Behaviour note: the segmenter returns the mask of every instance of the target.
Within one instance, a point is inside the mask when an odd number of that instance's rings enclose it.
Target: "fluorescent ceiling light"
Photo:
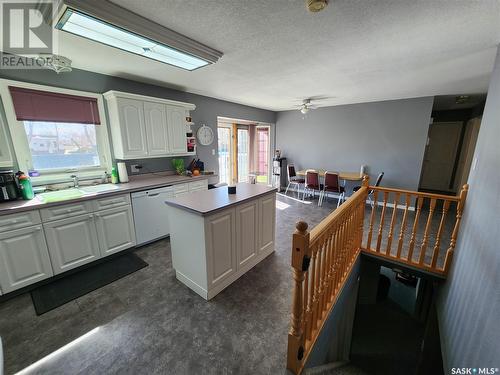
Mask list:
[[[107,22],[70,8],[66,9],[56,26],[57,29],[61,30],[120,49],[155,60],[191,71],[207,65],[211,62],[180,51],[167,45],[155,41]]]

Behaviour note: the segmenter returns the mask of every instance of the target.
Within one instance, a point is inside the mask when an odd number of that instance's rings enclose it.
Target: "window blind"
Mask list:
[[[96,98],[73,95],[9,86],[9,90],[11,94],[17,119],[20,121],[34,121],[57,122],[89,124],[101,125]]]

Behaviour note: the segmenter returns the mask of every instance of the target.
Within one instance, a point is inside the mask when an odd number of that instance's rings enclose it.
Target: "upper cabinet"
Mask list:
[[[195,153],[187,151],[186,120],[190,110],[194,110],[196,106],[192,104],[132,94],[113,91],[103,94],[107,102],[115,158],[122,159],[151,158],[157,157],[190,155]]]
[[[13,160],[11,151],[9,145],[6,128],[2,114],[0,112],[0,167],[13,167]]]

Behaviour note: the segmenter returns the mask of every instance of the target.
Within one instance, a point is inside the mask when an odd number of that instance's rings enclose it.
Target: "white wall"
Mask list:
[[[495,368],[500,367],[500,275],[500,253],[499,244],[500,222],[500,52],[499,50],[491,80],[474,156],[477,160],[476,168],[471,171],[468,182],[470,187],[450,275],[440,290],[437,307],[445,373],[450,373],[452,367]]]
[[[328,107],[311,110],[305,117],[297,110],[277,113],[276,128],[276,142],[285,157],[300,169],[319,168],[340,171],[359,171],[361,164],[368,165],[372,183],[379,172],[384,170],[385,176],[382,185],[417,190],[433,102],[433,97],[419,98]]]

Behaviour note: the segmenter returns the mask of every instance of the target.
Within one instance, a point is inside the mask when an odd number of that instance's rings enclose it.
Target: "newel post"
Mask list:
[[[292,246],[292,258],[291,263],[294,282],[291,321],[291,325],[288,336],[287,368],[294,373],[297,374],[302,366],[302,362],[304,355],[304,345],[305,339],[302,315],[304,310],[303,291],[303,287],[304,275],[307,270],[309,263],[309,239],[308,224],[300,220],[296,225],[296,230],[293,235]]]
[[[368,175],[364,175],[362,181],[362,185],[363,187],[367,187],[368,189],[369,185],[369,177]]]
[[[454,228],[452,233],[451,238],[450,244],[446,254],[445,261],[443,271],[448,274],[450,264],[453,257],[454,251],[456,244],[459,229],[462,217],[465,202],[469,188],[468,184],[463,185],[463,186],[459,196],[459,201],[457,205],[457,209],[456,220]]]

